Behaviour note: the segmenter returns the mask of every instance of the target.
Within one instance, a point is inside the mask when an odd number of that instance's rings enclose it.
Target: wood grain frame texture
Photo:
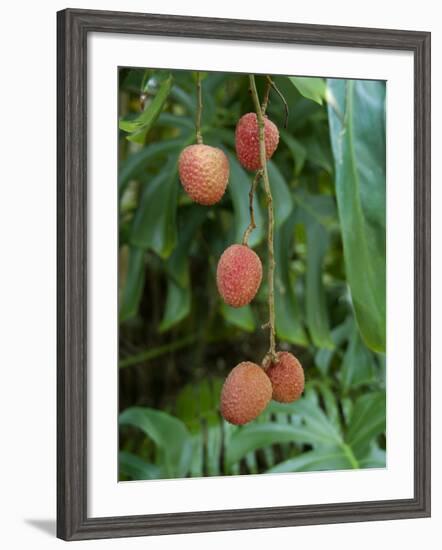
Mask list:
[[[57,319],[57,536],[66,540],[169,534],[409,518],[430,516],[430,38],[430,33],[423,32],[253,21],[68,9],[57,13],[57,147],[57,270]],[[94,518],[87,517],[87,186],[87,37],[89,32],[138,34],[196,38],[302,44],[412,51],[414,56],[414,254],[414,382],[414,495],[413,499],[180,513]]]

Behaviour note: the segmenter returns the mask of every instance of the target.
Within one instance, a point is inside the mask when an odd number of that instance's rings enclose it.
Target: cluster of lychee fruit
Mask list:
[[[241,362],[230,372],[224,383],[221,394],[221,413],[225,420],[236,425],[246,424],[257,417],[265,410],[271,399],[283,403],[290,403],[300,398],[304,389],[304,371],[300,363],[293,354],[284,351],[276,353],[276,359],[266,368],[252,362]]]
[[[241,425],[251,421],[264,411],[271,399],[281,402],[290,402],[300,398],[304,388],[304,374],[301,364],[293,355],[287,352],[278,352],[265,368],[253,362],[241,362],[229,374],[224,384],[221,395],[221,413],[225,419],[232,424]],[[220,201],[226,190],[229,178],[229,162],[225,153],[219,148],[198,143],[184,148],[179,158],[179,176],[185,191],[192,200],[203,205],[212,205]],[[218,291],[226,304],[235,308],[240,308],[250,303],[257,294],[262,278],[262,264],[258,255],[245,244],[233,244],[222,253],[217,266],[216,278]],[[242,116],[237,124],[235,132],[235,146],[238,160],[243,167],[251,171],[263,169],[260,154],[259,129],[257,115],[251,112]],[[264,136],[266,160],[270,159],[278,146],[279,134],[277,126],[264,116]]]

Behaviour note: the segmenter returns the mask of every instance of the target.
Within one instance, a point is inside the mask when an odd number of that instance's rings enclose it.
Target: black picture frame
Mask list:
[[[58,307],[57,366],[57,537],[67,540],[199,532],[424,517],[430,516],[430,39],[430,32],[424,32],[254,21],[69,9],[57,13],[57,147],[57,221]],[[87,518],[87,194],[87,37],[89,32],[136,34],[212,39],[301,44],[412,51],[414,58],[414,349],[414,499],[295,506],[97,518]]]

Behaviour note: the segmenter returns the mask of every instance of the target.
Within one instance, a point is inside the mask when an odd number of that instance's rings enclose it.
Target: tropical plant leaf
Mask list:
[[[336,193],[343,240],[345,265],[357,322],[363,339],[372,350],[385,352],[386,326],[386,243],[385,177],[386,171],[385,128],[385,82],[376,81],[328,80],[328,86],[334,101],[328,107],[330,131],[336,174]]]
[[[338,350],[342,345],[345,342],[349,339],[352,327],[353,321],[351,317],[348,317],[343,323],[334,328],[331,332],[331,337],[334,343],[334,348],[330,349],[324,348],[318,350],[315,355],[315,363],[323,376],[327,376],[330,368],[333,357]]]
[[[130,132],[126,139],[139,143],[144,143],[147,134],[160,114],[168,97],[171,90],[173,79],[172,74],[161,83],[161,84],[154,98],[145,110],[137,117],[135,119],[127,120],[121,119],[119,125],[120,129],[126,132]]]
[[[155,443],[160,453],[161,459],[160,463],[164,463],[164,475],[169,478],[176,477],[186,477],[190,467],[192,447],[191,439],[188,430],[182,421],[162,411],[148,408],[138,407],[130,407],[122,412],[119,417],[119,422],[120,426],[130,425],[140,429]]]
[[[302,317],[296,294],[294,288],[294,280],[291,274],[289,251],[293,250],[294,230],[296,219],[293,212],[288,219],[275,231],[274,245],[276,266],[275,273],[275,301],[276,323],[276,332],[279,339],[294,344],[306,346],[308,342],[302,323]]]
[[[364,458],[368,452],[373,439],[385,431],[386,423],[386,407],[385,392],[373,392],[365,395],[358,398],[354,405],[351,417],[351,421],[346,436],[346,442],[352,449],[355,455],[359,459]]]
[[[341,382],[342,392],[345,393],[351,388],[355,388],[365,384],[369,384],[375,380],[376,370],[375,358],[372,352],[366,348],[355,325],[353,325],[352,333],[350,339],[349,344],[344,356],[341,368],[339,372],[339,378]]]
[[[178,193],[177,156],[172,154],[164,169],[145,184],[145,188],[131,228],[130,242],[134,245],[145,250],[151,249],[164,259],[168,258],[175,246],[177,237],[176,218],[177,199]]]
[[[228,153],[230,168],[230,173],[228,189],[232,200],[235,219],[235,226],[231,241],[237,243],[241,243],[244,232],[249,224],[250,220],[249,205],[249,201],[248,197],[252,181],[252,176],[249,176],[240,165],[232,153]],[[260,206],[255,193],[254,202],[254,212],[256,227],[250,236],[248,243],[250,247],[254,247],[262,241],[265,233],[265,229],[264,220]]]
[[[269,469],[266,473],[281,473],[305,471],[315,471],[338,470],[349,469],[354,467],[341,447],[332,447],[325,447],[306,452],[278,464]]]
[[[163,317],[158,328],[160,333],[168,331],[181,321],[186,318],[190,311],[191,295],[190,287],[183,287],[177,284],[173,279],[169,278],[168,281],[166,302]]]
[[[180,209],[179,222],[179,233],[178,242],[172,253],[166,262],[165,269],[168,275],[168,283],[166,303],[162,320],[159,327],[159,331],[162,332],[169,330],[189,315],[191,304],[191,293],[189,255],[189,249],[196,232],[203,222],[207,214],[206,209],[198,205],[192,205],[185,208]]]
[[[129,250],[128,265],[126,278],[122,292],[119,311],[119,320],[122,322],[136,315],[143,290],[144,282],[144,259],[145,251],[134,246],[130,246]]]
[[[127,451],[119,451],[119,476],[123,475],[128,477],[133,480],[144,480],[161,479],[161,468],[154,464],[147,462],[136,455]]]
[[[294,171],[296,176],[299,176],[303,168],[305,161],[307,157],[307,151],[305,147],[302,142],[296,139],[287,131],[283,129],[279,129],[281,139],[286,145],[289,149],[292,155],[294,163],[295,169]]]
[[[287,184],[284,178],[274,162],[270,161],[267,163],[269,180],[272,195],[275,217],[275,226],[278,227],[288,218],[293,208],[293,202],[291,194]]]
[[[131,155],[119,165],[119,171],[118,182],[120,197],[130,180],[139,176],[152,160],[163,157],[167,158],[170,153],[174,152],[178,157],[179,151],[191,142],[180,139],[174,139],[161,142],[157,142],[147,145],[137,152]]]
[[[302,95],[308,99],[310,99],[321,105],[325,98],[326,88],[326,84],[323,78],[305,77],[289,77],[289,79],[296,88],[300,93]]]
[[[227,305],[222,301],[220,305],[220,310],[223,317],[228,323],[241,329],[247,332],[253,332],[256,327],[256,323],[253,311],[250,305],[245,306],[240,308],[234,308]]]

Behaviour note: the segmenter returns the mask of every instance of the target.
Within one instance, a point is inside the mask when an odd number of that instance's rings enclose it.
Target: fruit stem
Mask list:
[[[267,165],[265,141],[265,125],[264,118],[258,96],[254,75],[249,75],[251,93],[254,104],[257,117],[259,132],[259,148],[262,177],[265,192],[267,200],[268,224],[267,244],[268,248],[268,297],[270,345],[264,361],[267,362],[267,358],[276,361],[275,338],[275,314],[274,291],[274,273],[275,269],[274,248],[274,223],[273,200],[269,180]]]
[[[273,88],[283,103],[285,112],[284,127],[285,128],[287,128],[289,115],[289,110],[287,102],[283,94],[282,93],[271,78],[270,76],[267,76],[267,80],[269,87]]]
[[[202,107],[203,107],[202,100],[201,72],[197,71],[196,74],[196,79],[197,99],[196,120],[195,124],[196,128],[196,138],[197,144],[202,144],[203,140],[201,131],[201,127]]]
[[[272,86],[272,82],[269,76],[267,76],[266,79],[266,85],[264,93],[264,99],[261,105],[262,114],[265,115],[269,101],[269,97],[271,88]]]
[[[258,170],[255,175],[253,180],[251,186],[249,193],[249,204],[250,218],[250,222],[244,233],[242,241],[242,245],[247,245],[249,237],[251,233],[256,227],[255,219],[254,214],[254,204],[253,206],[254,195],[256,191],[258,181],[262,176],[262,170]]]

